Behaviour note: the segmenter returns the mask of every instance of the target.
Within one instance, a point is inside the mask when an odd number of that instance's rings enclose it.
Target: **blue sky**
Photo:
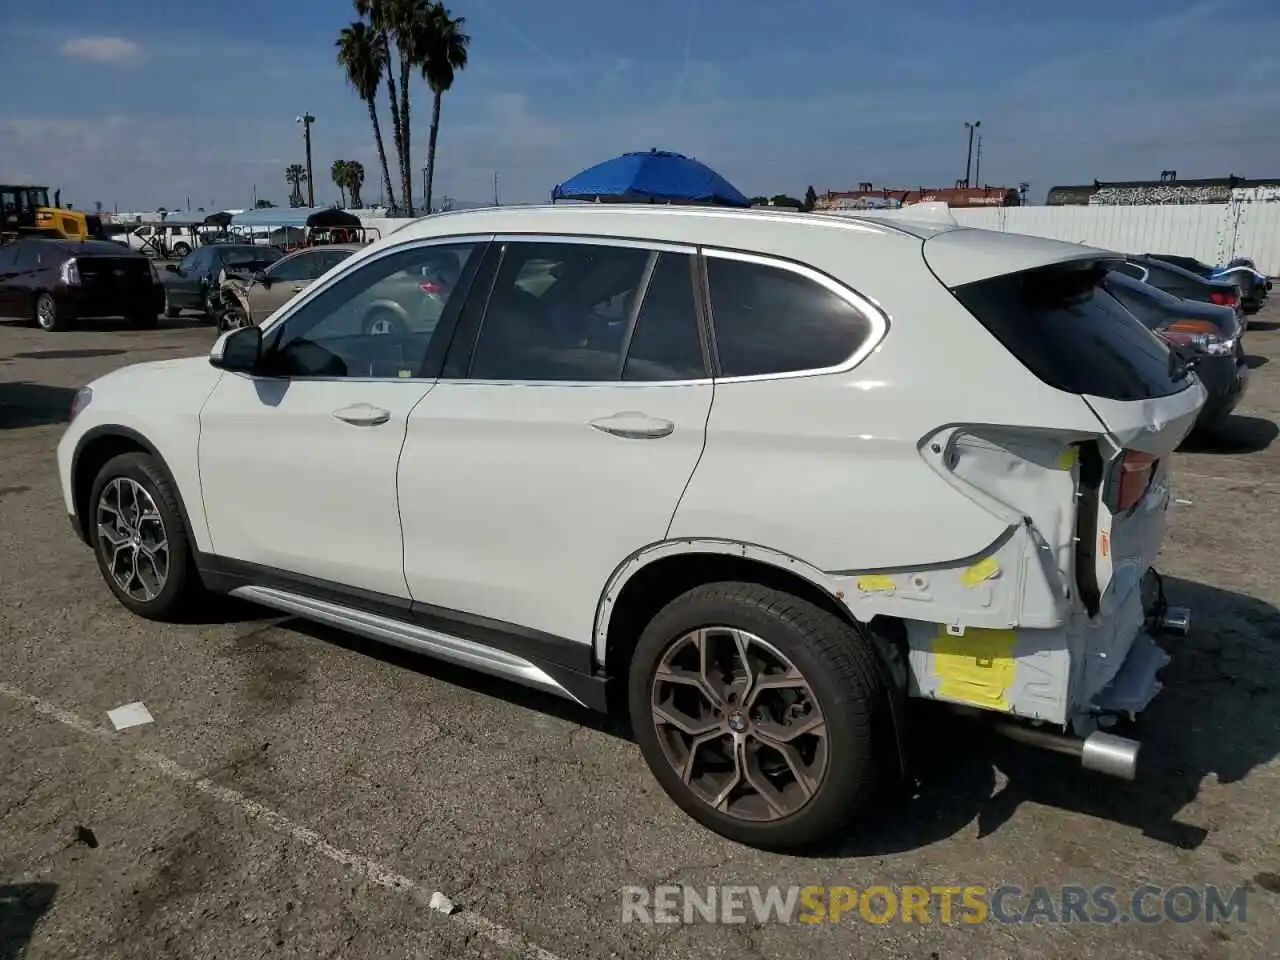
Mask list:
[[[964,174],[966,118],[983,121],[982,181],[1014,185],[1026,179],[1038,201],[1052,184],[1155,176],[1172,167],[1182,176],[1280,176],[1280,6],[1260,0],[1074,0],[1070,3],[923,0],[901,4],[855,4],[838,0],[541,0],[453,0],[473,39],[470,66],[444,101],[436,194],[474,201],[491,197],[495,171],[504,203],[545,199],[554,183],[619,152],[656,146],[698,156],[749,194],[852,188],[860,181],[899,186],[946,185]],[[334,37],[354,17],[350,0],[229,0],[192,4],[153,0],[0,0],[5,47],[0,73],[0,181],[35,181],[62,188],[64,201],[133,210],[165,206],[245,207],[253,194],[285,202],[284,166],[304,159],[298,113],[312,111],[318,202],[337,198],[327,173],[331,159],[358,159],[366,165],[366,199],[377,196],[379,179],[368,116],[334,62]],[[424,86],[414,78],[414,165],[422,166],[431,105]],[[384,101],[383,134],[392,150]]]

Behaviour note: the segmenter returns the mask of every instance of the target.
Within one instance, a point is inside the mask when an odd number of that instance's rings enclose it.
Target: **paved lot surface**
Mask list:
[[[1259,957],[1280,952],[1280,709],[1280,584],[1280,442],[1280,310],[1246,336],[1255,379],[1227,442],[1178,454],[1170,532],[1162,560],[1171,599],[1194,607],[1193,635],[1175,643],[1165,691],[1142,723],[1149,769],[1134,785],[1081,775],[1068,760],[987,738],[963,724],[924,719],[916,739],[932,762],[914,795],[889,797],[861,830],[815,858],[778,857],[734,846],[697,827],[663,797],[620,727],[522,690],[245,607],[228,607],[220,622],[173,628],[133,619],[108,596],[88,551],[72,539],[58,492],[53,454],[73,387],[122,364],[204,352],[214,337],[210,327],[179,321],[155,331],[99,330],[56,335],[0,324],[0,958],[442,957],[903,958]],[[914,924],[873,925],[850,916],[836,926],[621,924],[621,886],[678,884],[1113,885],[1124,894],[1142,884],[1249,887],[1246,922],[1099,926]],[[144,700],[156,722],[115,733],[105,711]],[[460,908],[448,917],[427,907],[438,890]]]

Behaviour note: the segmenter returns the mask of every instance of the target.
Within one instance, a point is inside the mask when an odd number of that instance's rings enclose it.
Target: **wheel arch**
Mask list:
[[[904,710],[907,696],[909,653],[905,624],[896,618],[878,616],[867,622],[858,620],[842,599],[841,593],[821,570],[795,557],[763,546],[729,540],[695,539],[656,542],[635,552],[613,571],[598,601],[593,634],[593,651],[596,662],[606,676],[615,679],[626,676],[632,653],[647,622],[666,603],[688,590],[705,583],[728,580],[754,582],[796,595],[835,615],[869,640],[884,677],[899,769],[905,773],[906,761]]]
[[[82,539],[87,543],[91,542],[89,531],[90,498],[95,480],[102,468],[116,456],[132,452],[144,453],[154,458],[177,494],[178,505],[189,540],[194,549],[193,528],[182,491],[164,457],[152,442],[137,430],[121,425],[107,424],[91,428],[78,441],[72,457],[70,474],[77,529]]]

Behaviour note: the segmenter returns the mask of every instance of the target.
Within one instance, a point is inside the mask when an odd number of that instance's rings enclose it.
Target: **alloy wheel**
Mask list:
[[[47,330],[52,329],[56,322],[56,306],[52,298],[48,296],[41,296],[37,303],[37,321],[40,327]]]
[[[652,680],[651,714],[664,756],[689,790],[719,813],[744,821],[776,821],[794,814],[807,804],[820,787],[828,765],[828,743],[825,718],[807,680],[786,656],[758,636],[735,627],[715,626],[691,631],[672,643],[663,656]]]
[[[97,535],[106,566],[117,587],[132,599],[143,602],[153,601],[163,590],[169,574],[170,562],[168,539],[163,520],[153,498],[141,484],[128,477],[115,477],[103,488],[97,503]]]

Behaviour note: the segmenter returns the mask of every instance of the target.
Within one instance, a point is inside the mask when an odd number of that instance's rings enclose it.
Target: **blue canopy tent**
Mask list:
[[[677,153],[652,149],[646,152],[627,153],[589,168],[553,188],[552,203],[561,200],[579,200],[603,202],[650,202],[706,204],[749,208],[750,200],[713,170],[700,162]]]
[[[357,216],[344,210],[320,207],[312,208],[266,208],[243,211],[232,216],[231,225],[237,227],[260,228],[290,227],[300,229],[322,227],[361,227],[361,222]]]

